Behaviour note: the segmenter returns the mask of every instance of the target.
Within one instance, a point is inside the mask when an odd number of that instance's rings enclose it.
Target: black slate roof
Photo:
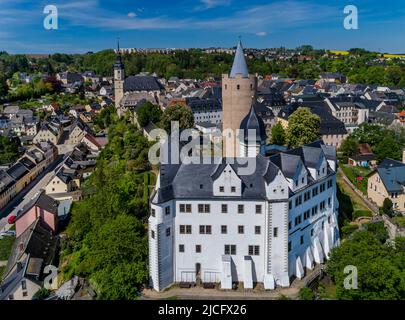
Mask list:
[[[219,100],[211,98],[206,99],[194,98],[186,98],[186,103],[193,113],[208,112],[215,112],[222,111],[222,106]]]
[[[377,167],[377,171],[382,181],[388,192],[402,192],[405,185],[405,164],[401,162],[390,159],[389,158],[383,160],[379,166]]]
[[[244,137],[243,137],[245,142],[248,142],[249,134],[249,130],[254,130],[255,132],[255,141],[261,143],[266,141],[266,138],[265,125],[261,117],[260,118],[256,112],[255,108],[252,104],[249,114],[242,120],[240,127],[240,129],[244,130]]]
[[[152,196],[152,203],[161,203],[175,198],[180,199],[212,199],[213,195],[213,183],[220,175],[228,165],[225,159],[217,159],[210,164],[161,164],[160,178],[160,188],[157,189]],[[298,165],[302,162],[304,166],[309,167],[313,166],[318,162],[315,156],[324,154],[326,158],[336,160],[335,148],[330,146],[325,146],[322,141],[316,141],[311,144],[269,157],[265,157],[261,155],[251,159],[256,162],[255,173],[247,175],[238,175],[242,182],[242,195],[243,199],[261,199],[265,198],[265,183],[271,182],[280,171],[288,178],[292,178],[295,175]],[[233,164],[229,164],[233,170],[237,173],[239,168],[245,167],[247,158],[236,158]],[[306,150],[300,151],[302,147]]]
[[[46,265],[52,262],[56,250],[57,240],[53,234],[41,225],[40,218],[37,218],[15,241],[12,248],[11,254],[7,263],[6,269],[3,275],[3,279],[7,276],[24,254],[28,254],[32,257],[43,259]]]
[[[20,159],[19,162],[24,165],[27,169],[31,170],[36,167],[36,164],[32,162],[29,158],[25,157],[24,157]]]
[[[152,76],[130,76],[124,80],[124,91],[158,91],[164,89],[164,88],[156,78]]]
[[[305,107],[309,108],[312,113],[318,115],[321,121],[320,124],[320,131],[321,135],[327,135],[338,134],[343,135],[347,133],[344,123],[332,115],[327,106],[325,101],[320,101],[318,97],[318,100],[301,102],[294,102],[288,105],[281,110],[278,116],[283,119],[288,120],[289,116],[293,113],[300,107]]]
[[[7,170],[7,172],[14,180],[18,180],[25,176],[25,175],[29,173],[28,169],[23,165],[19,162],[17,162],[17,163]]]
[[[17,215],[17,220],[21,217],[29,210],[34,206],[37,206],[55,215],[56,214],[57,216],[58,210],[59,202],[55,200],[47,195],[46,195],[43,190],[40,194],[29,201]]]
[[[15,184],[15,180],[9,175],[8,175],[6,171],[2,170],[0,170],[0,195],[7,190],[14,184]]]

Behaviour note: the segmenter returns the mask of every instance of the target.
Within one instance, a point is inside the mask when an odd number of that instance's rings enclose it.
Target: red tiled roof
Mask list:
[[[359,144],[358,147],[358,154],[362,155],[369,154],[373,154],[372,150],[371,152],[371,146],[370,148],[369,144],[365,143],[363,144]]]
[[[405,110],[402,110],[402,111],[396,114],[398,118],[400,121],[401,122],[405,122]]]
[[[101,146],[97,140],[96,139],[96,138],[91,135],[87,133],[84,138],[85,138],[98,147],[101,148]]]

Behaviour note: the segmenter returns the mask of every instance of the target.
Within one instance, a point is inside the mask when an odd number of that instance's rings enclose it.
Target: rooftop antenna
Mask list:
[[[120,37],[117,37],[117,53],[120,54]]]

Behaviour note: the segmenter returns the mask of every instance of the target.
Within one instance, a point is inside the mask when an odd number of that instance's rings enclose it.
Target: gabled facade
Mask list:
[[[257,283],[262,283],[266,289],[273,289],[278,286],[289,287],[292,277],[303,278],[306,269],[313,269],[316,264],[324,262],[332,248],[340,243],[337,222],[338,201],[336,195],[336,149],[319,142],[308,145],[267,158],[260,155],[249,160],[255,161],[256,169],[252,175],[239,174],[240,164],[228,164],[225,158],[217,164],[162,164],[155,191],[151,200],[151,214],[149,218],[149,259],[151,284],[155,290],[159,291],[175,283],[220,283],[221,289],[231,289],[234,282],[243,282],[244,288],[251,288]],[[242,161],[248,158],[238,158]]]
[[[33,140],[33,143],[36,144],[42,142],[50,142],[55,145],[57,145],[61,137],[62,132],[60,128],[55,127],[47,123],[42,123],[38,131]]]
[[[371,173],[368,178],[368,185],[367,192],[370,199],[380,207],[383,206],[383,201],[387,198],[391,200],[393,204],[393,209],[400,212],[405,213],[405,151],[404,149],[403,163],[389,159],[384,159],[382,163],[377,166],[376,170]]]
[[[58,224],[58,209],[59,203],[55,200],[46,195],[43,191],[40,195],[33,199],[18,213],[15,224],[16,226],[16,236],[18,237],[38,219],[45,228],[52,232],[56,232]]]

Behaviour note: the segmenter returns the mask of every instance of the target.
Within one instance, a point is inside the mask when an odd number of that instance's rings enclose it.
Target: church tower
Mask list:
[[[121,118],[121,115],[120,102],[124,95],[124,66],[122,62],[122,59],[120,50],[119,41],[118,42],[118,47],[116,59],[114,65],[114,86],[115,106],[118,114]]]
[[[240,130],[242,120],[248,115],[255,97],[257,88],[257,77],[254,75],[249,75],[247,64],[245,58],[241,41],[239,41],[230,74],[223,74],[222,79],[222,86],[223,130],[223,157],[236,157],[240,155],[239,144],[239,128]]]

